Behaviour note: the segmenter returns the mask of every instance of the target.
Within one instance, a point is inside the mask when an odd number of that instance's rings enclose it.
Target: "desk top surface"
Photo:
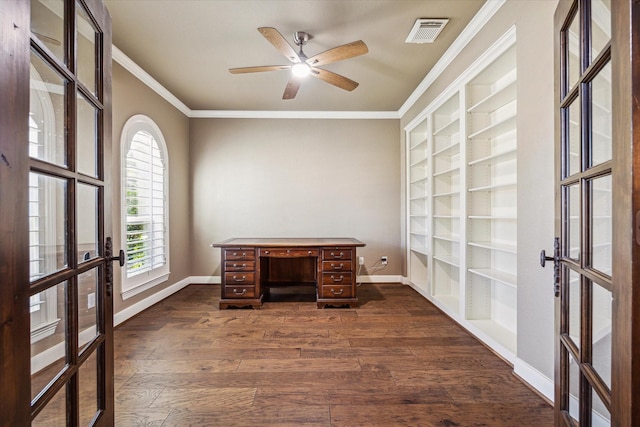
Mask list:
[[[354,246],[361,247],[366,245],[355,238],[232,238],[221,242],[214,243],[210,246],[223,248],[228,247],[327,247]]]

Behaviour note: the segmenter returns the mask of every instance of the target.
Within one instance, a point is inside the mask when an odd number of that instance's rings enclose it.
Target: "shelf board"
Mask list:
[[[451,120],[447,123],[438,129],[433,132],[433,136],[451,136],[455,134],[460,132],[459,121],[459,117],[455,117],[455,118]]]
[[[409,148],[411,152],[412,151],[414,150],[418,147],[424,144],[425,146],[427,142],[428,141],[426,137],[425,135],[425,137],[413,145]]]
[[[426,247],[424,247],[412,246],[410,249],[411,251],[416,253],[422,255],[428,256],[429,254],[427,252]]]
[[[440,156],[444,156],[450,152],[451,152],[451,155],[460,153],[459,152],[459,146],[460,144],[458,140],[454,141],[448,145],[433,152],[433,156],[435,157]],[[453,152],[455,148],[458,151]]]
[[[450,192],[433,194],[433,197],[443,197],[458,196],[460,195],[459,191],[452,191]]]
[[[459,214],[452,214],[448,215],[433,215],[433,218],[436,219],[459,219]]]
[[[410,164],[410,168],[413,168],[422,164],[424,164],[426,168],[427,160],[427,159],[425,156],[425,158],[418,160]]]
[[[467,190],[470,192],[483,192],[498,190],[506,190],[512,188],[514,188],[518,185],[515,183],[501,183],[503,184],[498,184],[479,187],[471,188]]]
[[[514,75],[514,80],[502,88],[481,100],[466,110],[470,113],[490,113],[516,99],[516,81]]]
[[[433,175],[434,178],[437,177],[448,175],[455,175],[455,172],[460,173],[460,168],[458,167],[453,167],[446,170],[435,173]]]
[[[505,133],[512,130],[516,130],[516,115],[514,115],[492,124],[468,136],[469,139],[489,139],[494,137]]]
[[[424,196],[412,197],[408,199],[411,201],[422,200],[426,200],[427,198],[427,197],[425,194]]]
[[[512,274],[506,273],[499,270],[489,269],[483,269],[469,268],[468,271],[473,274],[495,281],[508,286],[516,288],[517,286],[517,276]]]
[[[422,177],[424,178],[417,178],[413,180],[410,181],[410,185],[414,185],[420,182],[428,182],[428,178],[426,177]]]
[[[503,244],[497,243],[490,241],[469,241],[467,244],[470,246],[477,247],[485,249],[494,250],[508,253],[517,254],[517,244]]]
[[[438,256],[434,255],[433,258],[435,260],[450,265],[454,267],[459,268],[460,264],[459,259],[449,256]]]
[[[504,156],[512,155],[516,153],[518,149],[514,148],[496,153],[480,158],[468,162],[468,165],[471,166],[483,163],[486,163]]]
[[[453,242],[459,242],[460,240],[459,236],[457,235],[443,236],[439,235],[435,235],[434,234],[433,239],[446,241]]]
[[[517,220],[517,216],[503,216],[483,215],[472,215],[468,216],[469,219],[480,220],[498,220],[513,221]]]

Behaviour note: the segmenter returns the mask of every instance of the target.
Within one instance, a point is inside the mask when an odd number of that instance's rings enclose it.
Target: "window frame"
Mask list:
[[[121,175],[121,244],[126,253],[127,241],[127,227],[126,180],[126,161],[129,148],[134,136],[141,131],[149,133],[158,145],[164,168],[163,191],[164,225],[165,257],[166,261],[162,267],[157,267],[131,277],[127,276],[128,270],[125,265],[121,270],[121,297],[125,300],[158,285],[167,281],[170,273],[170,232],[169,209],[169,161],[168,150],[165,139],[158,125],[149,117],[145,115],[139,114],[129,118],[123,128],[121,135],[121,165],[120,169]]]

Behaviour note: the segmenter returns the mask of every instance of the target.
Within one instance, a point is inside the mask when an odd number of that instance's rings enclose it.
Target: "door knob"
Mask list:
[[[560,246],[559,239],[557,236],[554,240],[554,256],[547,256],[545,250],[540,251],[540,265],[544,268],[546,264],[546,261],[553,261],[554,269],[554,294],[557,298],[560,294]]]

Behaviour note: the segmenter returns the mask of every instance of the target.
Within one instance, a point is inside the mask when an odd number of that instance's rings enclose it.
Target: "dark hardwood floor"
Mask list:
[[[317,309],[314,300],[303,295],[293,295],[290,302],[276,290],[271,298],[283,301],[265,303],[261,310],[245,309],[218,310],[220,285],[191,285],[118,327],[115,334],[116,425],[121,426],[523,426],[553,426],[553,408],[515,377],[510,367],[408,286],[397,284],[364,284],[359,289],[360,307],[356,309],[340,308]]]

